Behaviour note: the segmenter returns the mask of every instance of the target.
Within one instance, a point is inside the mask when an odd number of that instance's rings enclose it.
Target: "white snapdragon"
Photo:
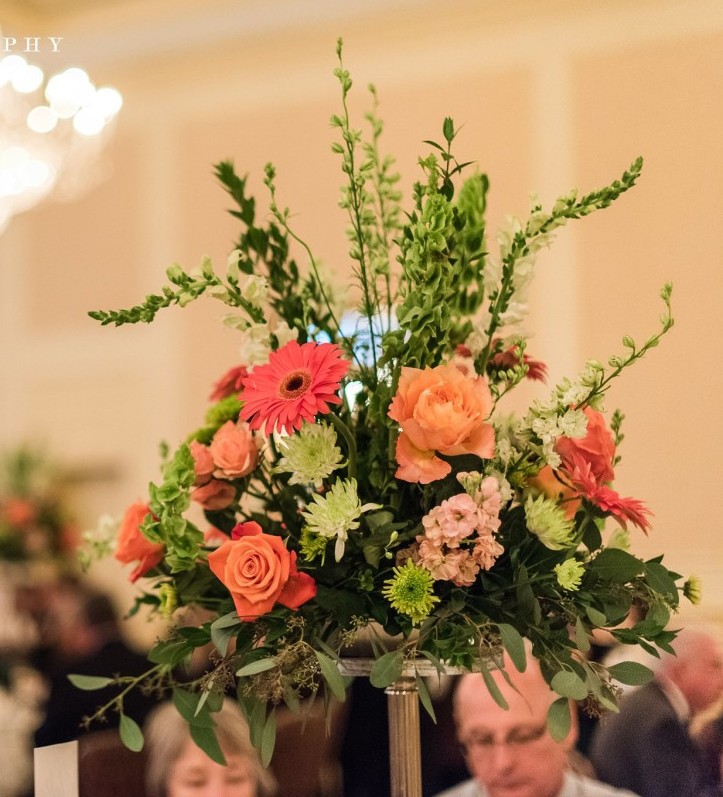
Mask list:
[[[248,321],[246,327],[240,330],[242,332],[241,339],[241,343],[239,347],[239,361],[245,363],[248,367],[267,362],[271,349],[268,324],[264,323],[256,324],[249,324]]]
[[[298,329],[292,328],[284,321],[280,321],[274,329],[274,334],[277,340],[279,349],[281,348],[291,341],[297,340],[299,332]]]

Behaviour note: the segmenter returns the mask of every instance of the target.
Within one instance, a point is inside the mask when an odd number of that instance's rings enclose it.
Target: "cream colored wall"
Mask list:
[[[347,65],[357,81],[351,103],[358,120],[367,106],[364,86],[371,81],[379,87],[388,149],[397,154],[406,187],[416,177],[415,160],[423,139],[438,137],[444,115],[463,125],[457,155],[477,160],[492,180],[490,219],[495,228],[507,213],[524,214],[532,190],[548,201],[575,185],[586,191],[616,178],[639,153],[647,159],[641,184],[610,209],[566,229],[540,266],[531,325],[536,334],[530,350],[549,363],[553,380],[576,372],[586,358],[618,353],[623,333],[641,340],[657,329],[659,287],[673,280],[676,327],[662,345],[613,387],[607,407],[621,406],[627,415],[618,484],[622,492],[646,500],[657,514],[650,540],[635,537],[635,551],[647,556],[665,551],[668,565],[704,577],[705,602],[694,616],[719,620],[723,614],[722,526],[717,505],[721,434],[716,416],[723,389],[720,353],[723,324],[715,303],[721,288],[723,189],[723,5],[702,0],[616,2],[454,2],[310,4],[327,10],[326,20],[300,16],[298,4],[268,4],[263,21],[251,4],[226,4],[233,38],[203,31],[181,51],[164,52],[164,43],[179,27],[172,14],[138,24],[138,49],[128,27],[128,8],[66,19],[65,54],[84,53],[97,80],[118,86],[126,101],[109,154],[113,176],[76,204],[47,204],[16,219],[0,240],[0,350],[4,375],[0,401],[0,434],[3,443],[44,437],[63,460],[88,472],[98,468],[111,475],[77,488],[77,503],[88,526],[100,512],[120,513],[156,475],[158,440],[176,441],[201,418],[210,383],[234,360],[234,337],[217,325],[218,308],[210,304],[166,314],[152,327],[103,329],[85,316],[88,309],[127,306],[159,287],[165,268],[174,260],[190,268],[206,253],[222,262],[237,230],[210,170],[213,162],[231,157],[258,189],[264,162],[277,164],[280,199],[296,212],[294,226],[342,281],[348,273],[343,218],[336,206],[340,178],[327,117],[338,109],[334,51],[336,36],[344,35]],[[122,584],[124,575],[107,564],[101,578]]]

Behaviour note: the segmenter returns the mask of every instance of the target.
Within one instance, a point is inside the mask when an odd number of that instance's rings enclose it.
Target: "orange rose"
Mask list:
[[[230,591],[238,614],[242,620],[251,621],[272,610],[276,603],[280,603],[293,611],[316,595],[316,584],[308,574],[298,572],[296,566],[296,554],[287,550],[281,538],[263,533],[259,524],[254,521],[238,525],[232,533],[233,539],[222,543],[220,547],[208,555],[209,568]]]
[[[131,581],[135,581],[162,561],[164,552],[164,545],[151,543],[140,531],[140,527],[150,513],[149,505],[142,502],[137,502],[128,507],[121,522],[119,530],[115,558],[125,564],[139,562],[136,568],[130,575]]]
[[[216,511],[227,508],[233,501],[236,493],[235,487],[228,481],[215,479],[211,479],[210,481],[197,487],[193,490],[191,495],[192,499],[201,505],[205,510]]]
[[[583,410],[587,418],[587,431],[585,437],[579,438],[560,437],[556,442],[555,449],[562,459],[562,468],[571,472],[576,458],[580,458],[590,465],[593,474],[599,486],[612,481],[614,477],[613,462],[615,454],[615,444],[612,436],[605,423],[604,416],[599,412],[587,406]]]
[[[465,375],[452,364],[425,369],[403,368],[397,392],[387,414],[401,425],[401,431],[397,440],[396,456],[399,467],[395,475],[402,480],[425,484],[445,477],[451,470],[451,465],[435,455],[456,456],[471,453],[483,458],[491,458],[494,453],[494,429],[486,420],[492,410],[493,402],[487,383],[482,377]]]
[[[215,434],[210,446],[210,452],[216,467],[215,475],[231,479],[240,478],[251,472],[256,464],[258,450],[255,440],[248,424],[242,421],[237,422],[227,421]]]

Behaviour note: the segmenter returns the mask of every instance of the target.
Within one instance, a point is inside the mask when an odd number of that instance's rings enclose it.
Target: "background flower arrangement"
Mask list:
[[[650,673],[632,662],[608,670],[584,659],[592,631],[619,625],[635,600],[647,608],[645,619],[631,628],[612,631],[621,641],[667,650],[676,634],[666,629],[682,589],[693,596],[692,584],[666,568],[659,557],[645,562],[625,550],[628,526],[649,532],[651,513],[641,501],[619,495],[612,487],[623,416],[617,411],[606,424],[602,402],[614,378],[658,343],[672,325],[669,285],[664,287],[660,330],[641,345],[623,337],[624,352],[604,365],[591,360],[575,379],[565,379],[520,417],[503,413],[504,397],[525,379],[545,379],[546,367],[528,353],[522,325],[536,255],[566,222],[606,207],[636,182],[643,164],[638,158],[619,180],[583,196],[571,191],[547,210],[535,203],[526,222],[514,221],[498,235],[498,253],[492,254],[484,219],[488,180],[453,156],[454,123],[445,118],[441,142],[426,141],[431,153],[419,159],[422,177],[413,190],[411,208],[404,213],[392,159],[379,153],[382,125],[373,102],[367,139],[351,125],[347,102],[352,83],[338,47],[342,110],[330,120],[339,135],[333,149],[347,178],[340,204],[347,214],[360,321],[348,332],[338,298],[310,250],[291,228],[289,211],[277,204],[274,168],[265,169],[271,216],[257,222],[256,202],[229,162],[218,164],[217,176],[235,202],[243,231],[222,275],[206,260],[192,273],[172,265],[163,292],[128,310],[90,313],[103,324],[151,322],[160,309],[209,295],[231,308],[223,322],[240,332],[239,362],[215,385],[204,423],[172,453],[165,448],[162,481],[149,487],[149,498],[128,508],[119,528],[116,557],[135,566],[131,578],[152,577],[142,599],[171,618],[179,606],[208,609],[211,618],[193,627],[177,627],[151,651],[147,685],[173,687],[175,701],[198,742],[211,756],[221,760],[211,718],[225,692],[234,688],[265,761],[273,749],[276,705],[298,710],[301,699],[321,693],[343,699],[345,683],[336,665],[364,630],[373,654],[372,683],[384,688],[421,657],[435,664],[480,669],[496,699],[503,701],[488,673],[506,649],[517,668],[525,667],[524,636],[559,697],[548,716],[554,734],[565,735],[570,722],[568,697],[588,703],[591,711],[615,708],[617,683],[641,682]],[[173,669],[210,643],[215,651],[209,671],[190,684],[174,683]],[[130,747],[142,745],[139,729],[123,715],[120,730]],[[120,678],[117,710],[136,680]],[[108,679],[75,678],[81,688],[105,686]],[[304,253],[309,270],[302,270],[290,254],[293,246]],[[432,710],[423,679],[418,679],[421,701]],[[617,529],[604,531],[607,517]]]
[[[60,475],[43,452],[30,446],[22,446],[5,452],[0,461],[0,559],[12,562],[41,561],[72,564],[77,543],[77,529],[71,518],[63,496]]]

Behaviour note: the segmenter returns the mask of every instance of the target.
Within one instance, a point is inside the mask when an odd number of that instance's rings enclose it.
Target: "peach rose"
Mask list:
[[[256,464],[258,449],[253,435],[248,424],[243,421],[228,421],[216,431],[210,446],[210,452],[216,467],[215,475],[231,479],[243,477],[252,471]]]
[[[214,461],[209,448],[195,439],[190,443],[189,448],[194,460],[194,467],[196,478],[194,484],[199,485],[207,483],[213,475],[215,468]]]
[[[216,511],[227,508],[233,501],[236,493],[235,487],[228,481],[216,479],[211,480],[197,487],[193,490],[191,495],[192,499],[198,503],[206,510]]]
[[[494,430],[491,424],[485,422],[493,407],[493,402],[486,380],[477,376],[467,376],[452,364],[425,369],[403,368],[397,392],[387,414],[401,425],[401,431],[397,440],[396,456],[399,467],[395,475],[402,480],[425,484],[442,478],[451,472],[451,465],[435,455],[456,456],[471,453],[483,458],[491,458],[494,453]]]
[[[130,574],[130,580],[135,581],[140,577],[144,575],[162,561],[164,553],[164,545],[150,542],[140,531],[140,527],[150,514],[149,504],[137,502],[128,507],[121,522],[119,530],[115,558],[125,564],[138,562],[136,569]]]
[[[615,454],[615,445],[612,435],[605,424],[604,415],[588,406],[583,410],[587,418],[587,431],[585,437],[581,438],[560,437],[556,442],[555,449],[562,459],[562,468],[572,473],[575,458],[580,458],[590,465],[593,474],[599,486],[612,481],[614,477],[613,462]]]
[[[309,574],[297,572],[295,552],[289,552],[280,537],[263,533],[258,523],[251,521],[237,526],[232,533],[233,539],[225,542],[217,549],[208,555],[209,568],[228,589],[232,596],[238,615],[242,620],[251,621],[272,610],[277,602],[294,611],[316,595],[316,584]]]

